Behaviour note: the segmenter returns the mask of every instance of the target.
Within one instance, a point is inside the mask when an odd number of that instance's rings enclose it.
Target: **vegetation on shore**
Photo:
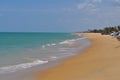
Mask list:
[[[113,32],[113,31],[118,32],[116,31],[120,31],[120,25],[111,27],[106,27],[103,29],[94,29],[92,30],[90,29],[87,31],[84,32],[95,33],[108,34],[109,34]]]

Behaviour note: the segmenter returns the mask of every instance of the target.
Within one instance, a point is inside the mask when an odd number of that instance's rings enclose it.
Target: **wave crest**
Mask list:
[[[27,69],[25,68],[30,68],[30,67],[42,64],[48,63],[48,61],[44,61],[37,59],[38,60],[34,60],[33,62],[26,63],[15,65],[4,67],[0,67],[0,73],[5,73],[14,72],[20,70]]]

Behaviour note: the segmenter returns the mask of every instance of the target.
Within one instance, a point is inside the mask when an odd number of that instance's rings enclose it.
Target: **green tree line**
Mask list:
[[[120,25],[116,26],[110,27],[106,27],[102,29],[91,29],[93,30],[89,29],[88,31],[85,32],[95,33],[108,34],[109,34],[113,31],[120,31]]]

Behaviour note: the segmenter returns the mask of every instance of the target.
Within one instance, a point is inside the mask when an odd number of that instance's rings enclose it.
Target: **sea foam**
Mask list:
[[[48,61],[44,61],[37,59],[32,62],[19,64],[18,65],[14,65],[5,67],[0,67],[0,73],[6,73],[15,72],[19,70],[21,70],[35,66],[42,64],[48,63]]]

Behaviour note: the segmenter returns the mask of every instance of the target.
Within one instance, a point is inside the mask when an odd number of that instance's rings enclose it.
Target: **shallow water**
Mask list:
[[[85,37],[81,35],[77,36],[79,35],[64,33],[10,33],[10,36],[8,33],[2,33],[2,35],[4,34],[3,39],[1,36],[1,45],[0,47],[2,48],[0,51],[0,56],[1,54],[0,61],[0,80],[19,80],[15,77],[19,77],[19,76],[29,72],[31,71],[40,70],[47,69],[45,68],[51,67],[58,64],[59,62],[60,61],[65,59],[69,57],[71,57],[77,55],[78,52],[83,50],[85,48],[90,44],[90,41]],[[16,42],[20,40],[22,39],[22,42],[18,43]],[[24,80],[27,80],[27,77],[25,77]],[[5,41],[7,38],[7,43],[5,43]],[[13,42],[11,44],[11,41],[15,41]],[[76,45],[77,43],[77,46],[72,46],[75,45]],[[42,41],[43,39],[43,43]],[[3,40],[3,44],[2,42]],[[14,48],[13,46],[14,44]]]

